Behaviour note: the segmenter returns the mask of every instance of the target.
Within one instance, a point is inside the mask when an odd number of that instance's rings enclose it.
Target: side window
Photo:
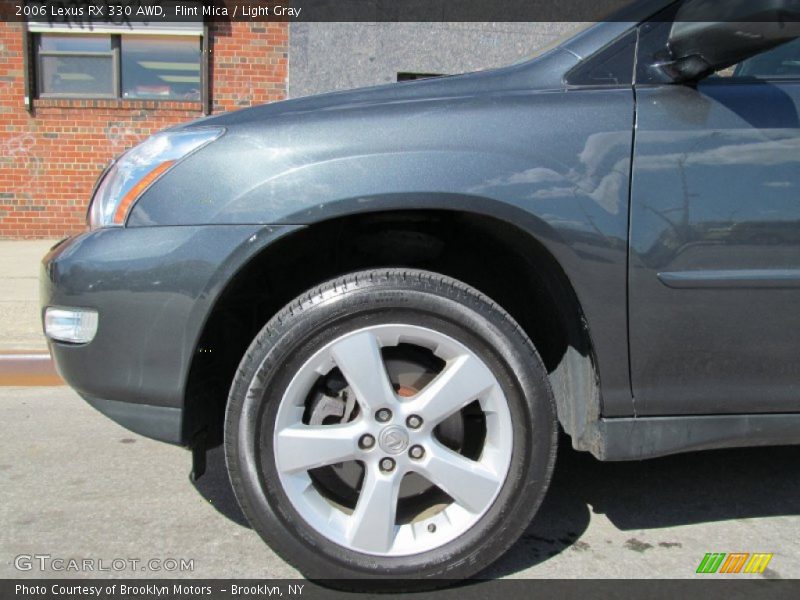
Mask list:
[[[566,75],[565,80],[568,85],[583,86],[630,86],[633,81],[633,71],[637,39],[637,32],[635,28],[630,30],[591,57],[581,62]]]
[[[713,77],[735,79],[800,79],[800,38],[757,55],[717,73]]]
[[[669,6],[646,22],[639,25],[639,38],[637,52],[636,76],[635,80],[638,85],[647,84],[668,84],[674,82],[669,71],[674,58],[668,42],[673,23],[679,19],[682,6],[695,3],[700,7],[724,7],[723,3],[716,4],[699,0],[682,0]],[[706,77],[704,81],[725,80],[729,81],[776,80],[800,79],[800,37],[758,54]],[[696,25],[711,24],[717,22],[711,19],[707,21],[688,22]]]

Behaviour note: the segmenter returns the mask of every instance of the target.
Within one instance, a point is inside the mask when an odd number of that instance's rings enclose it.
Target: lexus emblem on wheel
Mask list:
[[[397,454],[404,452],[408,446],[409,442],[408,435],[401,426],[390,426],[383,430],[380,435],[379,442],[381,449],[388,453]]]

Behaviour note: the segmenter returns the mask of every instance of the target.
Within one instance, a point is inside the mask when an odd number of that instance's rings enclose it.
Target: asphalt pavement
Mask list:
[[[231,492],[220,450],[211,451],[208,473],[195,484],[189,481],[190,457],[189,452],[134,435],[97,413],[66,387],[0,387],[0,409],[3,413],[0,458],[0,578],[87,577],[299,578],[299,573],[274,554],[247,525]],[[747,449],[695,453],[634,463],[602,463],[562,446],[552,486],[538,517],[504,558],[480,576],[491,578],[796,578],[800,577],[800,447]],[[763,552],[775,554],[761,575],[695,575],[698,565],[707,552]],[[52,570],[56,559],[87,559],[108,570],[93,573]]]

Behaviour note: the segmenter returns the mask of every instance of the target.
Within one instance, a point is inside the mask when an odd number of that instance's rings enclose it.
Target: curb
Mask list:
[[[66,385],[57,373],[53,362],[49,353],[40,351],[9,350],[11,351],[0,351],[0,386],[9,387],[59,386]]]

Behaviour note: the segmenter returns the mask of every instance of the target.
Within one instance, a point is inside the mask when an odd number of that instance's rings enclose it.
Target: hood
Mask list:
[[[300,118],[304,115],[370,107],[383,104],[422,102],[429,100],[464,97],[510,90],[543,91],[563,89],[563,75],[579,61],[575,55],[559,47],[554,49],[531,61],[502,68],[459,75],[433,78],[409,82],[396,83],[311,96],[277,102],[225,113],[196,120],[177,127],[212,126],[229,127],[263,121],[267,119]]]

